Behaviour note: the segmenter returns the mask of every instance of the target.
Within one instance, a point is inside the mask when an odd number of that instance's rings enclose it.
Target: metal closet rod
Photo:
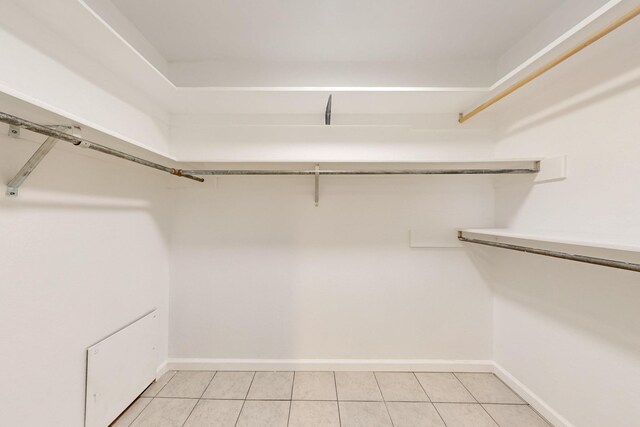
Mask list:
[[[515,245],[478,239],[468,238],[464,237],[462,232],[458,232],[458,237],[459,241],[511,250],[527,253],[580,262],[590,264],[625,270],[637,272],[640,272],[640,264],[633,263],[601,258],[561,252]]]
[[[45,126],[2,112],[0,112],[0,122],[15,126],[50,137],[65,141],[77,146],[93,150],[129,161],[177,176],[194,180],[200,182],[204,182],[203,178],[196,177],[184,172],[180,169],[170,168],[154,162],[149,161],[133,155],[128,154],[118,150],[113,149],[77,136],[63,132],[54,128]]]
[[[535,161],[533,168],[490,168],[468,169],[409,169],[387,170],[333,170],[329,169],[295,170],[253,170],[221,169],[183,170],[183,172],[192,175],[223,175],[227,176],[248,175],[260,176],[269,175],[366,175],[464,175],[487,174],[531,174],[538,173],[540,169],[539,161]]]
[[[477,107],[470,112],[465,114],[460,113],[459,122],[463,123],[474,116],[517,90],[538,77],[600,39],[634,18],[640,14],[640,5],[638,5],[586,39],[567,50],[543,66],[532,72],[520,80]]]
[[[407,169],[385,170],[381,169],[365,170],[352,169],[338,170],[322,170],[318,168],[306,170],[283,170],[219,169],[187,170],[171,168],[99,144],[78,136],[61,131],[53,127],[44,126],[0,111],[0,122],[15,126],[47,136],[68,142],[74,145],[90,149],[152,168],[177,176],[202,182],[205,180],[197,176],[224,175],[228,176],[249,175],[261,176],[274,175],[308,175],[312,176],[329,175],[470,175],[493,174],[534,174],[540,172],[540,161],[534,161],[531,168],[473,168],[451,169]]]

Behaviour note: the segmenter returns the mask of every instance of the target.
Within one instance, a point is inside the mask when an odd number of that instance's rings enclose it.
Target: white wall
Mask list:
[[[162,317],[161,365],[167,354],[168,241],[164,231],[167,223],[163,175],[142,167],[117,161],[92,158],[60,143],[48,156],[22,187],[18,199],[0,196],[0,298],[0,345],[2,425],[30,427],[49,426],[82,427],[84,423],[86,348],[157,307]],[[0,136],[0,182],[7,183],[37,147],[33,142]],[[6,135],[7,127],[2,125],[0,135]]]
[[[448,229],[455,242],[455,226],[475,224],[487,226],[493,223],[493,187],[490,178],[484,177],[322,177],[319,208],[313,204],[313,177],[225,177],[196,188],[174,190],[172,236],[172,282],[170,300],[170,358],[201,358],[217,364],[222,359],[278,359],[490,359],[492,342],[492,293],[463,249],[409,249],[410,229]]]
[[[530,230],[560,230],[566,233],[597,233],[615,241],[618,234],[640,242],[640,202],[638,196],[640,145],[640,33],[637,22],[624,27],[554,71],[552,75],[532,84],[503,106],[503,136],[497,147],[498,155],[521,156],[536,154],[551,156],[568,154],[569,178],[564,181],[533,186],[515,184],[500,186],[496,196],[497,225]],[[480,269],[494,272],[494,356],[496,361],[574,425],[582,427],[610,426],[629,427],[639,425],[638,386],[640,382],[640,277],[635,273],[499,250],[477,250]]]

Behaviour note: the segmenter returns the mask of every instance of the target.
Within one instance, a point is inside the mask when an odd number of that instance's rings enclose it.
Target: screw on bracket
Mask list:
[[[19,138],[20,136],[20,128],[16,126],[10,125],[8,133],[8,136],[15,138]]]

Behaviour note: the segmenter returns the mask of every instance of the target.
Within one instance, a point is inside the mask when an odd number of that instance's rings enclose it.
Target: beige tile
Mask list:
[[[154,382],[142,393],[141,397],[155,397],[158,393],[171,379],[176,373],[176,371],[169,371],[164,374],[158,379]]]
[[[291,398],[294,373],[292,372],[256,372],[248,394],[248,399],[257,400],[290,400]]]
[[[382,394],[385,401],[398,401],[419,402],[428,401],[428,398],[413,373],[397,372],[376,372],[375,375]]]
[[[294,381],[293,396],[293,400],[337,400],[334,372],[296,372]]]
[[[234,427],[240,413],[243,404],[243,400],[200,400],[187,420],[183,427]]]
[[[194,399],[182,399],[156,398],[151,401],[131,425],[131,427],[181,427],[198,401]]]
[[[454,374],[450,373],[416,373],[417,378],[432,402],[472,403],[476,403],[476,401]]]
[[[215,373],[212,371],[179,371],[156,396],[161,397],[188,398],[200,398],[210,382]]]
[[[128,427],[143,410],[151,401],[151,398],[147,398],[141,397],[136,400],[110,427]]]
[[[510,405],[488,404],[483,406],[496,422],[502,427],[550,427],[550,425],[537,413],[528,405]]]
[[[391,417],[394,427],[445,427],[444,423],[434,407],[432,403],[402,402],[388,402],[387,407]]]
[[[289,401],[246,401],[242,409],[240,416],[238,420],[237,427],[287,427],[290,403]]]
[[[526,403],[508,387],[494,375],[490,373],[456,373],[456,375],[464,385],[480,403],[494,403],[517,404],[522,404]]]
[[[434,403],[435,406],[447,427],[498,427],[498,426],[483,408],[480,404],[456,403]]]
[[[336,401],[292,401],[289,419],[289,427],[340,427],[340,423],[338,411],[338,405]]]
[[[254,372],[217,372],[213,379],[206,390],[202,398],[207,399],[245,399],[247,395],[251,382],[254,376]]]
[[[384,402],[339,402],[340,418],[342,427],[392,427],[393,425],[389,416]]]
[[[365,401],[382,401],[382,396],[379,389],[373,372],[335,372],[338,400]]]

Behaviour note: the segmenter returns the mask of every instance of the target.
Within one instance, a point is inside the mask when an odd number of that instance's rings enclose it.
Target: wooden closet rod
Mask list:
[[[512,93],[564,61],[631,20],[640,14],[640,4],[634,8],[589,37],[561,54],[543,66],[529,74],[520,80],[477,107],[467,114],[460,114],[459,123],[463,123],[479,113]]]

